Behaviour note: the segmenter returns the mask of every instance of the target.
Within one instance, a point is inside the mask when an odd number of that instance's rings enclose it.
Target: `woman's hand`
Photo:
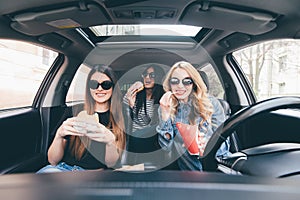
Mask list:
[[[84,135],[86,136],[90,139],[99,142],[106,143],[106,145],[105,164],[109,167],[111,167],[115,165],[120,156],[118,148],[115,142],[116,140],[116,138],[114,134],[102,124],[98,123],[96,124],[89,124],[86,129],[87,131],[88,132]]]
[[[206,137],[205,138],[205,134],[199,131],[198,133],[198,137],[196,141],[197,141],[198,146],[200,154],[199,152],[200,157],[201,155],[202,157],[207,143],[208,141]]]
[[[170,117],[172,106],[172,95],[173,95],[171,91],[166,92],[163,96],[162,96],[160,100],[160,104],[161,110],[162,118],[164,121],[168,120],[169,116]]]
[[[133,108],[135,104],[136,98],[137,93],[141,91],[144,87],[143,88],[143,83],[139,81],[138,81],[131,85],[131,86],[128,90],[127,94],[126,95],[130,107]]]
[[[91,121],[86,120],[76,117],[72,117],[74,118],[67,119],[62,125],[57,133],[58,134],[62,137],[67,136],[65,135],[85,136],[93,140],[98,142],[102,142],[108,144],[115,142],[115,135],[108,129],[102,124],[93,120]]]
[[[133,92],[128,94],[127,93],[128,103],[131,108],[133,108],[134,107],[136,99],[136,96],[137,92]]]
[[[96,124],[87,124],[86,128],[86,132],[85,136],[86,136],[92,140],[99,142],[101,142],[105,143],[109,145],[114,143],[116,139],[115,135],[108,129],[102,124],[98,123]]]
[[[72,117],[74,118],[69,118],[63,122],[63,123],[58,129],[56,135],[59,138],[63,138],[68,135],[81,136],[85,135],[84,134],[84,124],[76,119],[76,117]]]
[[[61,126],[59,127],[57,131],[54,139],[48,150],[48,160],[51,165],[56,165],[60,162],[64,155],[64,152],[67,140],[63,137],[70,135],[79,136],[84,136],[84,133],[77,129],[79,126],[80,128],[84,127],[77,121],[75,117],[71,118],[69,118],[63,122]],[[77,128],[73,128],[76,127],[78,127]]]

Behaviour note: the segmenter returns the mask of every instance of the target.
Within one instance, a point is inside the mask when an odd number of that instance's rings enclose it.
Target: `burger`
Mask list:
[[[77,122],[75,126],[73,127],[78,131],[82,133],[88,133],[93,132],[92,130],[96,129],[99,122],[99,118],[97,113],[90,115],[85,111],[81,111],[77,116]]]
[[[143,90],[144,88],[144,86],[142,82],[138,81],[133,85],[134,88],[132,92],[132,93],[136,92],[137,93]]]

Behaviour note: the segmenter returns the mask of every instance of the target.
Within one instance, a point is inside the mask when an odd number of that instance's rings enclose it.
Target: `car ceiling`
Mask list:
[[[47,46],[65,54],[83,59],[89,53],[93,46],[74,26],[56,27],[48,24],[63,19],[69,19],[79,22],[79,28],[85,29],[89,26],[104,24],[149,24],[153,23],[158,24],[186,24],[199,26],[203,26],[208,32],[196,42],[203,46],[210,54],[215,56],[222,55],[229,53],[237,48],[251,44],[261,40],[276,38],[300,38],[300,33],[299,12],[300,0],[261,0],[257,1],[249,0],[217,0],[213,1],[207,0],[182,0],[178,1],[170,0],[125,0],[121,1],[115,0],[74,1],[70,0],[46,0],[48,1],[34,0],[21,1],[13,0],[0,0],[0,29],[6,31],[1,31],[0,37],[13,37],[17,39],[24,39]]]

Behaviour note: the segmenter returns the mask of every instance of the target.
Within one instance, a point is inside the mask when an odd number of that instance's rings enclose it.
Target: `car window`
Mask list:
[[[84,100],[85,90],[86,82],[88,74],[91,69],[87,66],[83,64],[78,68],[78,69],[73,79],[67,94],[66,101],[67,103],[76,102],[83,102]]]
[[[54,60],[58,55],[56,52],[28,43],[20,41],[0,39],[0,90],[1,94],[0,99],[0,110],[23,107],[31,106],[33,102],[35,96],[41,83]]]
[[[275,40],[257,44],[253,46],[234,52],[233,55],[240,65],[252,87],[258,101],[274,97],[283,96],[300,96],[300,57],[298,52],[300,51],[300,40],[285,39],[283,40]]]
[[[84,100],[84,94],[86,83],[87,76],[90,70],[90,69],[87,65],[82,64],[78,69],[76,73],[68,91],[66,99],[66,103],[79,102],[83,102]],[[209,63],[205,65],[205,66],[197,68],[198,71],[204,71],[208,78],[208,82],[205,84],[209,84],[209,91],[208,89],[209,94],[216,97],[220,99],[224,99],[224,89],[218,75],[217,74],[213,67],[210,63]],[[123,75],[121,79],[120,78],[121,90],[122,94],[124,94],[134,81],[127,77],[129,73],[127,75]],[[160,66],[164,68],[166,72],[168,71],[168,67],[163,65]],[[130,81],[130,83],[129,83],[125,81]],[[138,77],[138,75],[135,76]]]
[[[83,102],[84,100],[85,89],[87,76],[90,70],[91,70],[90,67],[86,66],[87,65],[82,64],[78,69],[73,79],[67,94],[66,101],[66,103],[79,102]],[[139,80],[140,76],[140,71],[144,66],[145,65],[141,65],[137,66],[129,72],[128,72],[124,74],[119,74],[116,71],[117,75],[120,75],[119,80],[120,87],[122,94],[123,95],[124,95],[130,86],[137,80]],[[158,65],[164,69],[166,73],[167,72],[169,68],[168,66],[156,63],[156,65]],[[148,66],[149,63],[144,64]]]
[[[218,75],[213,67],[210,63],[209,63],[204,66],[205,67],[198,68],[198,72],[199,70],[201,75],[201,71],[205,73],[207,76],[207,80],[204,80],[205,84],[206,83],[208,90],[208,92],[210,95],[220,99],[224,99],[224,93],[225,95],[224,89],[222,85],[222,83]],[[204,78],[202,77],[202,79],[206,79]]]

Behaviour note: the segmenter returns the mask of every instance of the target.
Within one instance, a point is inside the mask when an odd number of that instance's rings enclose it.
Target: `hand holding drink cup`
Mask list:
[[[200,151],[199,152],[198,141],[198,129],[197,125],[193,125],[185,124],[177,121],[176,126],[179,131],[180,135],[181,135],[184,142],[184,144],[188,151],[191,155],[199,155]]]
[[[203,156],[203,153],[207,142],[205,137],[204,133],[200,132],[197,125],[193,125],[185,124],[177,121],[176,126],[178,130],[183,139],[185,147],[186,147],[190,155],[198,155]]]
[[[198,132],[198,138],[197,142],[199,150],[199,155],[202,156],[203,156],[204,151],[207,143],[208,142],[207,138],[206,138],[204,133],[199,131]]]

